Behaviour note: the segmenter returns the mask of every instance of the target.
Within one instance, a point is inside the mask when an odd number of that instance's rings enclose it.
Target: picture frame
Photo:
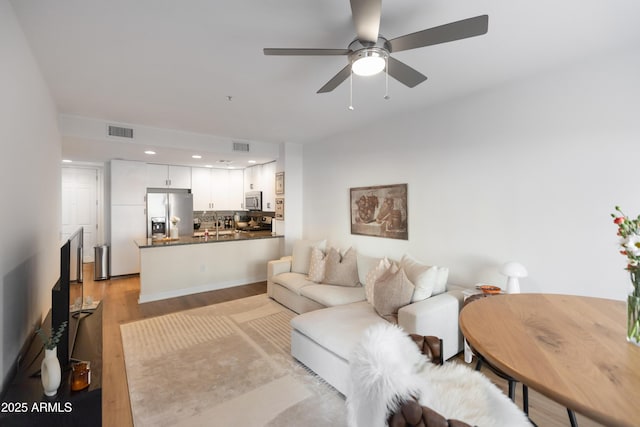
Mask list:
[[[276,198],[275,201],[275,219],[280,220],[284,220],[284,198]]]
[[[284,194],[284,172],[277,172],[275,178],[275,193],[276,195],[280,195]]]
[[[385,185],[350,188],[350,196],[351,234],[397,239],[408,240],[408,184],[401,184]]]

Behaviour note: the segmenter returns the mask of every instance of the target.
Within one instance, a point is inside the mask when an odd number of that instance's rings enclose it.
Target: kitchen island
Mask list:
[[[135,241],[140,251],[140,290],[139,303],[148,302],[257,282],[266,280],[267,262],[280,257],[283,251],[284,235],[274,235],[268,231],[244,232],[225,232],[218,235],[214,231],[208,238],[188,236],[177,239],[140,239]]]

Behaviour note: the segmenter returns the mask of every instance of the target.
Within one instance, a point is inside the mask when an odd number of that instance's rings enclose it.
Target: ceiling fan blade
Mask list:
[[[331,92],[345,80],[350,76],[351,72],[351,64],[348,64],[331,79],[321,88],[316,93],[324,93]]]
[[[264,55],[279,55],[310,56],[317,56],[340,55],[347,55],[350,51],[347,49],[326,49],[304,48],[263,48]]]
[[[402,62],[391,57],[388,57],[388,73],[389,75],[405,85],[412,88],[424,81],[428,78],[411,67]]]
[[[357,36],[360,41],[376,42],[378,38],[381,15],[381,0],[350,0],[353,22],[356,29]]]
[[[389,41],[391,47],[390,51],[395,52],[444,43],[485,34],[488,30],[488,14],[466,19],[439,26],[398,37]]]

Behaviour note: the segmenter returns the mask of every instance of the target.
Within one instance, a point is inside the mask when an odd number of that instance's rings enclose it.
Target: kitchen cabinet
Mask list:
[[[138,273],[139,269],[138,253],[137,246],[133,243],[134,239],[146,236],[146,212],[147,164],[142,162],[116,160],[112,160],[110,171],[110,188],[111,202],[110,211],[111,221],[109,241],[111,248],[111,272],[113,276]]]
[[[115,276],[122,275],[139,273],[139,250],[134,240],[146,237],[146,220],[145,205],[111,205],[111,275]]]
[[[247,168],[246,167],[244,175],[245,182],[244,191],[262,191],[263,211],[275,211],[275,184],[276,162],[271,162],[262,165],[258,165]]]
[[[243,170],[237,170],[218,169],[202,168],[192,168],[192,190],[194,202],[194,210],[199,210],[203,211],[212,210],[239,210],[243,209],[242,205],[244,201],[243,190]]]
[[[182,166],[157,164],[147,164],[147,187],[158,188],[172,188],[191,189],[192,184],[191,179],[191,167]]]
[[[275,211],[275,182],[276,166],[276,162],[273,162],[262,165],[262,174],[261,181],[263,196],[263,211]]]
[[[262,165],[255,165],[255,166],[244,168],[244,192],[255,191],[259,191],[261,184],[260,179],[261,181]]]
[[[112,160],[110,170],[111,202],[112,205],[144,205],[146,193],[147,165],[142,162],[118,160]]]

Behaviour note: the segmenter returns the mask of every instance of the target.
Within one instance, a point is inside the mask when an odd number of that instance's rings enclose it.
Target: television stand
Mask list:
[[[10,427],[28,427],[39,425],[55,427],[78,426],[100,426],[102,421],[101,391],[102,369],[102,304],[99,304],[90,316],[80,316],[75,344],[71,356],[72,360],[90,361],[91,365],[91,382],[88,388],[78,391],[70,391],[70,365],[62,369],[62,380],[56,396],[48,397],[44,395],[39,371],[44,354],[42,340],[34,334],[22,359],[29,365],[20,365],[13,381],[8,387],[0,405],[0,425]],[[50,329],[51,321],[50,312],[41,327],[46,330]]]

